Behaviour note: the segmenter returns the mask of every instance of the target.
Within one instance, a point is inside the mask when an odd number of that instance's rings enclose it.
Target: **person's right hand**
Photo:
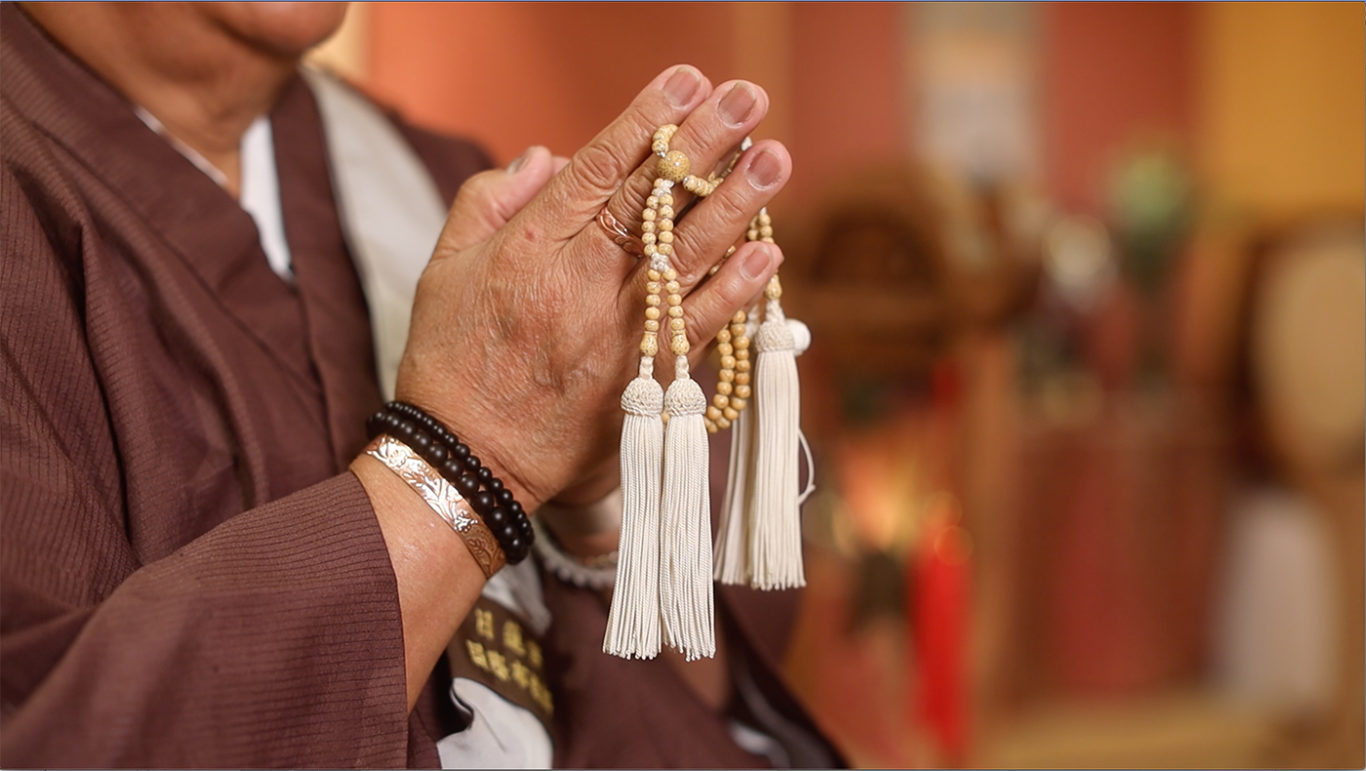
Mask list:
[[[621,422],[620,393],[636,372],[642,328],[646,263],[618,247],[594,218],[604,206],[632,231],[638,232],[640,213],[655,177],[649,141],[659,124],[680,124],[671,146],[688,154],[699,174],[721,162],[767,113],[767,94],[747,81],[727,82],[716,89],[693,67],[679,66],[660,74],[617,119],[563,165],[542,148],[532,148],[509,169],[478,174],[461,189],[431,260],[419,283],[408,344],[397,377],[397,398],[422,406],[453,430],[507,484],[529,512],[572,484],[589,500],[611,489]],[[766,139],[748,150],[728,179],[679,223],[673,259],[685,297],[683,305],[694,361],[732,314],[757,296],[783,259],[776,246],[747,243],[710,279],[706,273],[743,234],[751,218],[784,186],[792,170],[789,155],[780,143]],[[682,210],[687,194],[677,187],[675,209]]]

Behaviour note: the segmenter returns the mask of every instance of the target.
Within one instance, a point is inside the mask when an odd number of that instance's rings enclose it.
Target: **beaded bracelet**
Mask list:
[[[601,591],[612,588],[616,579],[618,552],[614,551],[588,560],[584,560],[565,553],[552,535],[539,519],[532,525],[537,534],[535,550],[548,571],[562,581],[575,586]]]
[[[367,429],[372,437],[384,433],[394,436],[409,445],[465,498],[497,539],[510,564],[517,564],[529,554],[534,535],[529,518],[510,490],[452,433],[437,420],[416,406],[401,402],[391,402],[367,421]]]

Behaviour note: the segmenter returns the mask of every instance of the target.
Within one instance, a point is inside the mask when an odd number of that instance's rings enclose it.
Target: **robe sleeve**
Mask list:
[[[163,559],[140,565],[128,529],[116,442],[109,426],[108,388],[91,362],[84,329],[101,321],[83,306],[80,272],[54,249],[49,235],[71,228],[60,211],[35,210],[16,176],[5,167],[0,187],[0,580],[0,767],[124,766],[305,767],[404,767],[409,757],[403,644],[395,578],[373,510],[357,479],[349,472],[233,517]]]

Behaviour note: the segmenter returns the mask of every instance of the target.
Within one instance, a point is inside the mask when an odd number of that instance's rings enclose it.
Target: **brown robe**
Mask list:
[[[0,385],[0,766],[223,766],[428,767],[439,765],[433,742],[458,727],[447,700],[445,666],[439,667],[413,715],[406,714],[402,639],[395,581],[373,510],[347,464],[363,446],[363,419],[380,404],[365,301],[338,222],[317,106],[302,79],[292,80],[271,115],[283,215],[297,281],[293,287],[270,270],[253,221],[232,198],[139,120],[127,101],[57,47],[12,4],[0,5]],[[701,708],[662,662],[616,662],[597,653],[605,613],[586,595],[547,581],[547,603],[558,618],[546,650],[571,677],[552,680],[560,718],[570,729],[557,745],[557,760],[578,765],[748,765],[758,760],[730,742],[721,718]],[[475,147],[401,126],[449,201],[462,180],[489,163]]]

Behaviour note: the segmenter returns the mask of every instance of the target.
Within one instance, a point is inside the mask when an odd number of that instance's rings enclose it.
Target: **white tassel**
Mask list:
[[[751,497],[750,558],[751,586],[761,589],[782,589],[803,586],[804,582],[798,489],[798,424],[800,397],[795,360],[795,341],[776,297],[770,295],[765,312],[765,319],[756,337],[756,390],[753,408],[756,412],[757,430]]]
[[[708,441],[703,416],[707,401],[699,385],[689,377],[686,356],[679,356],[676,368],[676,377],[664,396],[665,406],[670,415],[665,431],[663,488],[661,501],[660,578],[660,606],[665,642],[682,653],[688,661],[715,654],[711,565],[710,502],[708,471]]]
[[[715,549],[714,578],[724,584],[747,585],[750,579],[749,557],[749,535],[747,507],[750,497],[750,464],[752,447],[753,419],[751,411],[746,409],[733,421],[727,480],[722,513]]]
[[[664,439],[664,429],[661,413],[663,406],[663,390],[653,377],[653,357],[642,357],[639,376],[628,384],[621,401],[625,415],[620,450],[622,502],[622,519],[618,552],[617,576],[603,644],[603,652],[622,657],[647,659],[655,657],[660,650],[659,547],[661,474]]]

